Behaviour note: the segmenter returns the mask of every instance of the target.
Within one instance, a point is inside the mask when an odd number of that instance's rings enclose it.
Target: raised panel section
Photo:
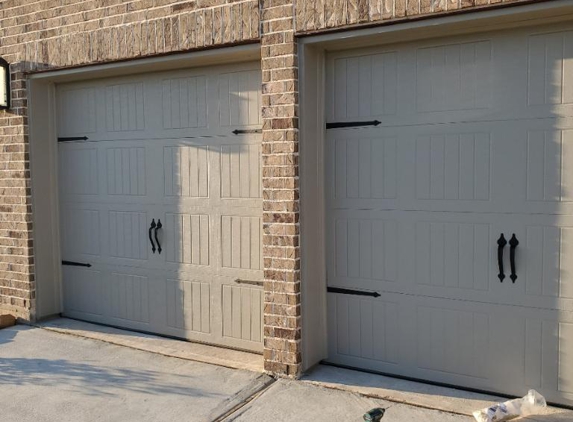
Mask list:
[[[259,198],[262,196],[261,191],[261,148],[260,144],[245,144],[241,145],[227,145],[221,147],[221,198]]]
[[[101,251],[100,248],[100,214],[98,210],[80,209],[68,208],[63,210],[62,215],[62,240],[64,253],[75,254],[99,255]]]
[[[162,80],[163,127],[166,129],[207,127],[207,78],[203,76],[180,78]]]
[[[333,96],[334,116],[335,120],[370,116],[391,115],[396,113],[398,80],[397,73],[397,55],[394,51],[380,54],[368,55],[358,57],[340,58],[335,60],[333,70],[334,91]]]
[[[105,100],[106,130],[109,132],[132,131],[141,131],[145,129],[145,117],[144,113],[145,105],[145,98],[143,90],[143,83],[124,83],[120,84],[110,85],[105,87]]]
[[[392,199],[396,197],[397,185],[397,146],[396,139],[392,138],[382,139],[376,138],[374,139],[354,139],[350,140],[338,139],[334,140],[334,172],[335,176],[334,185],[336,199],[354,198],[369,199]]]
[[[128,274],[112,273],[107,288],[107,298],[106,302],[109,307],[109,315],[114,318],[136,322],[148,323],[150,318],[149,313],[149,281],[147,277]]]
[[[65,306],[65,311],[73,311],[95,315],[100,315],[104,314],[104,308],[105,304],[103,292],[102,275],[99,271],[81,268],[63,267]]]
[[[573,31],[566,31],[546,34],[533,35],[529,37],[528,54],[528,105],[557,105],[573,103]]]
[[[60,173],[59,182],[60,190],[63,194],[74,195],[98,195],[98,160],[97,149],[93,148],[85,149],[69,149],[64,147],[60,147],[59,152],[59,163]]]
[[[109,243],[108,252],[109,256],[117,258],[124,258],[145,260],[148,256],[149,242],[147,235],[150,222],[147,216],[147,213],[131,211],[109,211],[108,217],[109,221],[108,233]]]
[[[527,141],[527,199],[531,201],[548,201],[569,202],[573,201],[573,170],[569,164],[573,157],[573,130],[555,130],[551,131],[529,131]]]
[[[415,226],[415,254],[416,282],[420,284],[470,290],[489,290],[490,260],[489,252],[493,243],[490,239],[490,226],[485,224],[472,224],[425,222],[417,222]]]
[[[337,219],[335,223],[335,268],[337,277],[360,278],[388,281],[398,281],[398,261],[399,229],[396,221],[384,220]]]
[[[166,287],[167,317],[167,323],[169,327],[180,329],[204,333],[211,333],[210,295],[210,284],[197,281],[175,280],[167,280]]]
[[[415,168],[416,178],[416,199],[478,200],[490,200],[490,135],[486,133],[467,133],[465,134],[435,135],[420,136],[416,140],[416,164]]]
[[[482,41],[468,43],[444,45],[420,49],[417,52],[417,90],[417,108],[419,112],[437,112],[463,110],[483,109],[491,107],[492,91],[492,54],[490,41]]]
[[[238,339],[257,342],[262,342],[262,332],[263,290],[259,288],[254,288],[224,285],[222,288],[222,304],[223,336]]]
[[[165,196],[185,197],[196,198],[204,198],[209,196],[209,166],[208,162],[209,148],[201,146],[172,146],[168,147],[164,147],[163,153],[164,159],[164,180],[165,184],[164,189]]]
[[[338,354],[374,360],[389,363],[397,363],[400,340],[399,307],[397,303],[367,300],[340,295],[333,295],[330,304],[335,306],[335,321],[330,321],[334,326],[336,341],[336,350]]]
[[[210,262],[210,240],[209,215],[197,215],[182,213],[167,213],[165,222],[163,225],[165,243],[164,248],[167,262],[197,265],[208,266]]]
[[[233,216],[225,215],[221,217],[221,233],[222,267],[257,270],[262,269],[261,232],[261,218],[257,217]]]
[[[573,323],[559,323],[559,343],[558,358],[559,362],[558,367],[558,391],[566,393],[573,394],[573,359],[571,358],[573,355]]]
[[[449,373],[456,375],[460,374],[477,378],[487,378],[488,371],[487,352],[490,339],[489,315],[484,313],[472,312],[449,309],[420,306],[417,309],[417,363],[419,368]]]
[[[525,279],[527,295],[538,296],[559,297],[573,299],[573,264],[570,257],[573,252],[573,228],[563,228],[552,226],[529,226],[526,230],[526,242],[524,249],[526,256],[524,260],[526,266]]]
[[[91,87],[87,88],[64,89],[58,90],[59,108],[59,118],[58,127],[60,136],[82,135],[96,132],[97,126],[96,100],[95,89]]]
[[[262,85],[261,72],[258,70],[248,70],[222,74],[218,76],[219,112],[219,124],[224,127],[231,126],[261,125],[261,83]]]
[[[142,196],[146,194],[146,177],[145,179],[146,165],[145,148],[141,147],[124,147],[120,148],[106,148],[107,164],[107,170],[106,174],[107,182],[107,193],[110,195]]]

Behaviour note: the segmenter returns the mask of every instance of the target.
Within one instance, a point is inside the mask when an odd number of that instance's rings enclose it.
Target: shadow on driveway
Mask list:
[[[75,385],[82,388],[84,394],[105,395],[115,395],[110,391],[110,387],[119,388],[133,392],[152,394],[174,394],[186,396],[223,397],[222,395],[211,393],[201,389],[190,388],[189,384],[194,384],[189,376],[170,374],[171,381],[175,377],[179,382],[163,383],[159,372],[137,369],[109,368],[82,363],[78,363],[63,359],[56,360],[35,358],[0,358],[0,386],[15,385],[21,386],[30,385],[49,387],[64,385],[68,386]]]

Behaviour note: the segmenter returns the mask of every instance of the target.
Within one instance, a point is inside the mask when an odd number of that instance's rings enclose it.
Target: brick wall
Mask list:
[[[297,33],[311,32],[359,24],[382,23],[393,20],[410,18],[459,11],[463,9],[475,9],[500,5],[506,3],[523,2],[523,0],[295,0],[296,16],[296,29]]]
[[[33,319],[35,307],[34,269],[27,112],[26,72],[121,60],[167,53],[247,42],[259,39],[259,9],[257,1],[198,0],[190,1],[156,0],[5,0],[0,3],[0,55],[12,64],[12,107],[10,112],[0,112],[0,309],[9,311],[24,319]]]
[[[383,22],[462,9],[495,6],[505,0],[260,0],[191,0],[5,0],[0,2],[0,54],[12,64],[12,110],[0,113],[0,279],[0,310],[8,310],[25,319],[33,319],[35,308],[34,268],[27,116],[26,72],[112,61],[261,40],[263,91],[263,202],[265,289],[264,347],[265,367],[268,371],[291,376],[299,375],[301,368],[301,298],[298,154],[298,70],[296,34],[360,24]]]
[[[301,354],[300,350],[301,328],[299,221],[298,134],[298,66],[294,29],[293,6],[292,2],[281,0],[264,0],[261,15],[262,38],[261,43],[262,66],[263,138],[263,247],[265,274],[265,309],[264,324],[265,342],[264,347],[265,369],[271,372],[295,376],[300,372]]]

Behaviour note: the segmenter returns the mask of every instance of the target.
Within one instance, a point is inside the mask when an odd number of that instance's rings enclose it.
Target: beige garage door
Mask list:
[[[256,351],[262,351],[261,158],[260,71],[256,63],[100,80],[58,86],[59,186],[65,315],[80,319]]]
[[[329,307],[329,358],[332,362],[415,378],[518,395],[526,394],[528,388],[538,389],[552,401],[573,404],[573,32],[570,24],[442,39],[329,54],[327,72],[327,224]]]

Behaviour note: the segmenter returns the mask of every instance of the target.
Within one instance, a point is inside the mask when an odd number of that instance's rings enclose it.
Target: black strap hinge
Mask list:
[[[87,141],[88,139],[87,135],[82,137],[58,137],[58,142],[66,142],[83,141]]]
[[[376,126],[377,126],[383,122],[376,120],[372,120],[374,121],[360,121],[344,122],[340,122],[326,123],[326,129],[346,128],[353,127]]]
[[[88,263],[83,263],[71,261],[62,260],[62,265],[67,266],[87,267],[91,267],[92,265]]]
[[[372,291],[367,291],[350,289],[333,287],[327,287],[327,292],[332,293],[346,294],[350,295],[367,296],[374,297],[376,298],[381,296],[378,292]]]
[[[231,132],[236,135],[243,134],[249,134],[262,133],[262,129],[236,129]]]

